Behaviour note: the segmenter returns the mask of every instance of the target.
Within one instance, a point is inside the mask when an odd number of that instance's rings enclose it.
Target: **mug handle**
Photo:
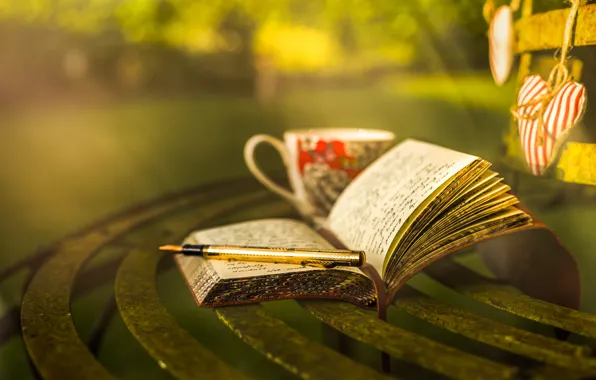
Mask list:
[[[259,134],[251,137],[246,143],[244,149],[244,158],[250,172],[266,187],[273,192],[276,193],[294,204],[298,204],[300,203],[294,194],[274,182],[263,173],[256,163],[254,156],[254,152],[257,146],[262,143],[267,143],[273,146],[279,153],[287,170],[291,166],[289,153],[283,141],[271,136],[263,134]]]

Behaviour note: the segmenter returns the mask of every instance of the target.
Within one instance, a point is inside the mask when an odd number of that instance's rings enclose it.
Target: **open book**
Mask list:
[[[341,194],[322,226],[311,226],[302,221],[290,219],[267,219],[244,222],[194,232],[183,242],[193,244],[225,244],[278,247],[295,247],[329,249],[333,247],[320,231],[330,232],[345,248],[366,251],[367,261],[380,275],[389,295],[393,295],[408,279],[434,261],[448,254],[475,243],[516,230],[531,227],[533,223],[532,217],[518,207],[518,200],[498,175],[489,169],[490,163],[480,158],[435,145],[410,139],[398,144],[364,170]],[[200,257],[176,255],[177,264],[199,305],[212,307],[233,304],[292,298],[331,298],[345,300],[363,307],[374,307],[377,301],[375,288],[370,276],[360,268],[340,267],[328,269],[296,265],[206,260]]]

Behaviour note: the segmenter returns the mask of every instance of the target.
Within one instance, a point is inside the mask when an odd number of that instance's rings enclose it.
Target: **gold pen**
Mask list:
[[[203,257],[207,259],[212,259],[228,261],[238,261],[261,262],[292,264],[329,268],[337,266],[346,266],[359,267],[364,265],[366,261],[366,257],[364,251],[358,251],[334,249],[330,250],[303,248],[279,248],[224,245],[210,245],[206,244],[198,245],[184,244],[186,245],[168,245],[162,246],[158,249],[165,251],[170,251],[187,255]]]

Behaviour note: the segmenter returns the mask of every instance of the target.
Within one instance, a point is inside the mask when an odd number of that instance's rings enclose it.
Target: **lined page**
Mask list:
[[[209,244],[257,246],[262,247],[309,248],[328,249],[335,248],[321,236],[305,224],[291,219],[264,219],[260,220],[238,223],[194,232],[186,239],[185,243],[196,244]],[[313,267],[306,267],[299,265],[250,262],[231,262],[220,260],[208,260],[209,264],[221,279],[241,278],[286,273],[292,273],[304,271],[323,270],[328,269]],[[206,259],[194,256],[178,256],[184,276],[193,274],[193,269]],[[340,267],[336,269],[362,273],[359,269],[348,267]]]
[[[477,157],[435,145],[414,140],[405,140],[381,157],[359,175],[341,194],[330,213],[327,222],[329,228],[349,249],[364,250],[367,255],[367,260],[379,273],[383,273],[383,263],[390,246],[399,230],[409,221],[408,219],[420,204],[443,184],[465,167],[475,161]]]

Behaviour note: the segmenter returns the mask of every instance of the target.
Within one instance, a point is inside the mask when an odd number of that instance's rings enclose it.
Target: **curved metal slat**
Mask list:
[[[83,277],[77,281],[76,285],[71,295],[72,299],[76,299],[78,297],[86,294],[96,287],[101,285],[108,281],[110,273],[115,273],[119,264],[119,260],[117,259],[95,267],[83,272]],[[0,347],[16,334],[21,332],[20,318],[21,316],[20,305],[8,309],[4,315],[0,319]]]
[[[451,331],[510,352],[537,360],[555,366],[590,371],[596,370],[596,361],[588,356],[590,352],[589,347],[576,345],[549,338],[491,320],[449,305],[428,297],[410,297],[401,299],[395,303],[397,307],[419,318]]]
[[[517,372],[517,368],[502,364],[461,351],[392,325],[366,313],[354,305],[342,302],[324,301],[303,301],[300,303],[315,316],[323,322],[359,341],[363,342],[391,355],[416,364],[422,367],[447,376],[454,379],[506,379],[513,378]]]
[[[209,379],[230,379],[246,378],[242,374],[232,369],[197,341],[170,316],[160,298],[155,280],[159,261],[165,255],[154,250],[164,240],[157,237],[145,242],[146,249],[134,249],[123,261],[118,271],[115,283],[115,296],[122,319],[135,338],[162,367],[180,379],[195,379],[198,373]],[[271,199],[271,193],[259,193],[228,198],[199,207],[197,211],[175,220],[167,220],[163,222],[164,228],[178,233],[167,238],[175,241],[183,239],[192,229],[199,228],[197,224],[207,223],[217,216],[230,211],[240,209],[247,205],[253,205],[260,200]]]
[[[596,316],[556,305],[540,300],[532,298],[513,289],[504,286],[489,284],[484,284],[460,290],[461,293],[481,302],[485,303],[494,307],[537,322],[560,328],[567,331],[588,337],[596,338]]]
[[[460,293],[483,303],[521,317],[591,338],[596,338],[596,315],[585,313],[530,297],[511,287],[496,282],[452,260],[446,259],[438,262],[426,269],[425,273],[437,281]]]
[[[550,366],[546,366],[530,372],[526,378],[534,380],[576,380],[585,379],[588,375],[588,374],[569,369]]]
[[[111,377],[109,372],[98,362],[78,335],[70,311],[70,305],[72,290],[77,274],[85,262],[104,245],[130,230],[164,214],[189,205],[204,198],[204,193],[199,191],[157,203],[155,207],[144,207],[129,213],[122,214],[120,218],[114,218],[104,225],[100,224],[82,234],[75,235],[68,239],[64,239],[56,248],[56,252],[39,270],[34,276],[24,296],[21,311],[21,321],[24,340],[32,361],[42,376],[47,379],[86,378],[102,379]]]
[[[244,341],[258,351],[289,371],[304,379],[387,379],[391,378],[364,365],[357,363],[327,347],[310,340],[283,322],[266,311],[259,305],[249,305],[218,308],[217,314],[224,324],[240,337]]]

